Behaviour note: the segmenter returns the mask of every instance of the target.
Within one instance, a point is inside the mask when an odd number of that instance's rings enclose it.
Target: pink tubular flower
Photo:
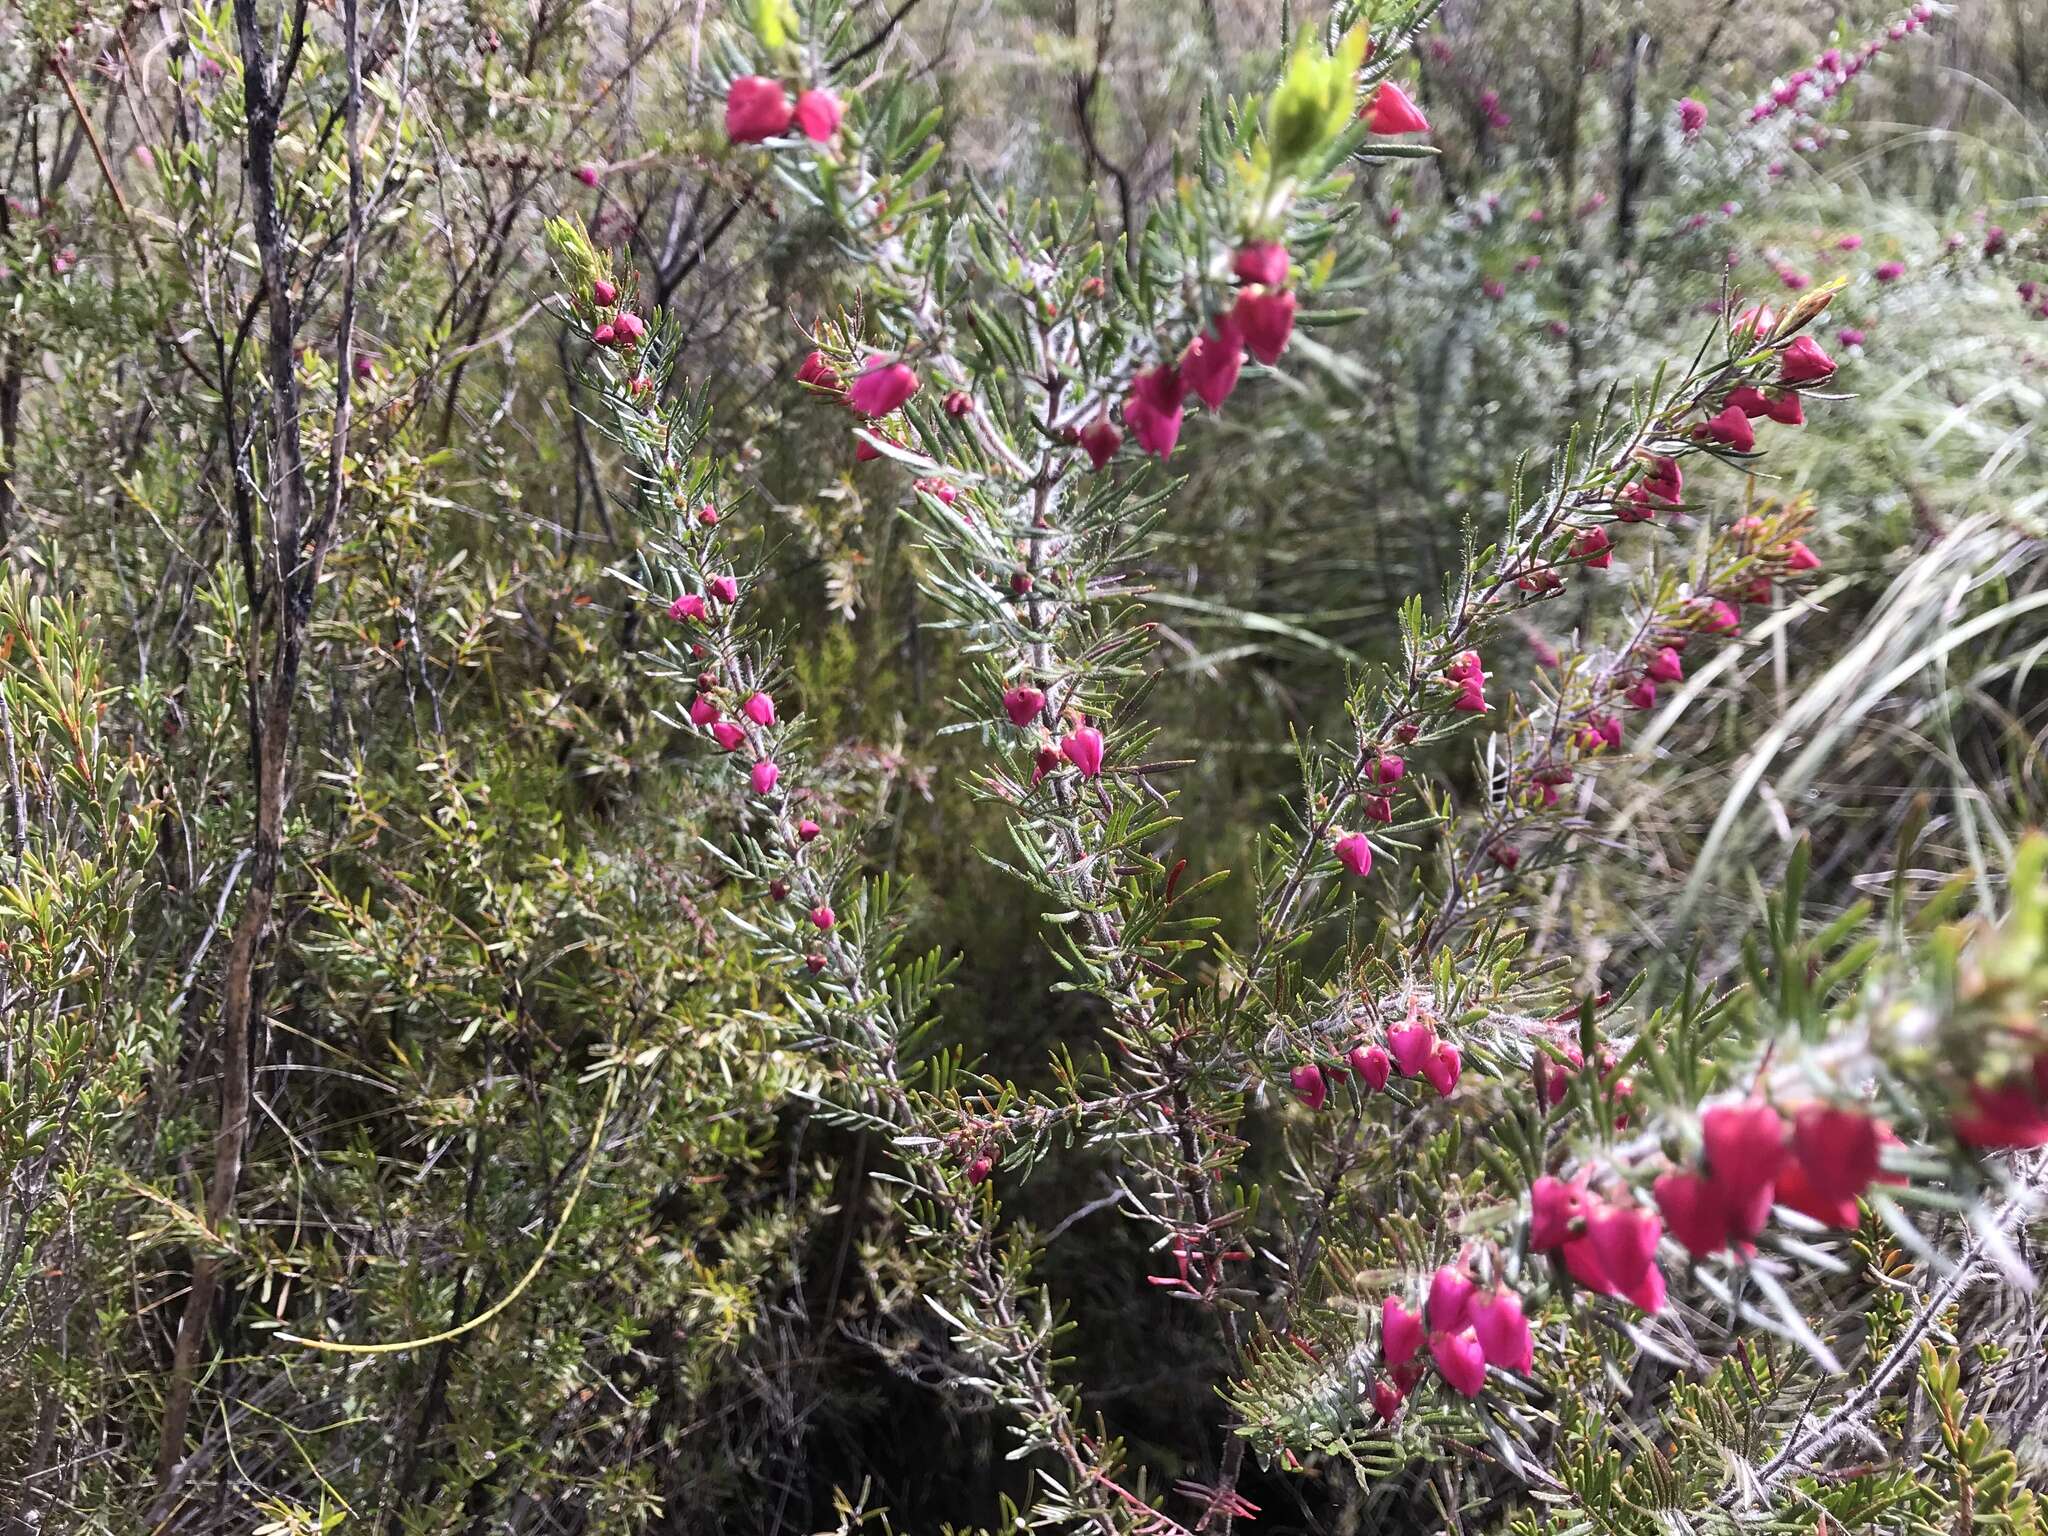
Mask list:
[[[1387,795],[1368,796],[1364,801],[1364,811],[1367,819],[1377,824],[1387,825],[1393,822],[1393,809],[1391,797]]]
[[[1625,696],[1628,703],[1635,709],[1644,710],[1654,708],[1657,700],[1657,688],[1655,682],[1646,676],[1633,684],[1627,691]]]
[[[1905,270],[1904,264],[1898,261],[1887,261],[1878,264],[1873,271],[1873,277],[1880,283],[1888,284],[1903,277]]]
[[[1832,377],[1837,365],[1811,336],[1799,336],[1780,355],[1779,383],[1789,387],[1796,387],[1820,382]]]
[[[896,410],[918,392],[920,382],[915,372],[903,362],[885,363],[878,359],[871,359],[848,391],[848,401],[856,412],[871,419],[878,418]]]
[[[1470,1305],[1471,1324],[1488,1364],[1526,1374],[1533,1368],[1533,1339],[1519,1295],[1504,1287],[1490,1292],[1475,1294]]]
[[[794,104],[794,121],[804,136],[815,142],[828,142],[836,134],[841,121],[842,109],[837,97],[825,89],[813,88],[801,93]]]
[[[1696,425],[1694,435],[1724,444],[1741,453],[1748,453],[1754,449],[1755,437],[1747,416],[1739,404],[1729,403],[1719,413]]]
[[[1104,742],[1101,732],[1093,727],[1083,725],[1069,732],[1060,742],[1060,753],[1086,778],[1094,778],[1100,773],[1104,752]]]
[[[710,595],[719,602],[729,604],[735,603],[739,594],[736,579],[729,575],[721,575],[713,578],[709,584]]]
[[[1802,425],[1805,419],[1797,392],[1769,393],[1744,384],[1730,391],[1726,401],[1728,409],[1740,410],[1746,418],[1766,417],[1787,425]]]
[[[1689,97],[1680,99],[1677,105],[1677,115],[1680,128],[1685,137],[1689,139],[1697,136],[1705,126],[1708,114],[1705,105],[1697,100]]]
[[[1652,1185],[1653,1197],[1672,1235],[1695,1257],[1705,1257],[1727,1246],[1730,1237],[1726,1211],[1706,1180],[1693,1172],[1673,1171],[1659,1176]]]
[[[822,829],[818,823],[808,818],[804,818],[798,822],[797,833],[800,842],[809,843],[821,835]]]
[[[1611,541],[1604,528],[1594,525],[1583,529],[1574,540],[1571,547],[1571,555],[1592,569],[1606,569],[1612,564]]]
[[[1328,1082],[1322,1070],[1317,1065],[1305,1063],[1294,1068],[1290,1076],[1291,1084],[1297,1098],[1311,1111],[1319,1111],[1324,1107],[1328,1093]]]
[[[613,319],[612,324],[616,343],[624,348],[636,345],[645,338],[647,331],[646,323],[636,313],[621,310]]]
[[[692,723],[698,726],[708,726],[718,721],[721,717],[721,710],[715,701],[707,694],[700,692],[690,705],[689,716]]]
[[[592,331],[592,341],[595,345],[606,346],[613,345],[617,338],[615,330],[611,323],[606,322],[598,324]]]
[[[1663,646],[1655,653],[1646,667],[1646,675],[1657,682],[1674,683],[1682,681],[1684,676],[1682,661],[1677,651],[1669,646]]]
[[[1426,1316],[1432,1333],[1458,1332],[1468,1326],[1470,1305],[1474,1290],[1474,1283],[1468,1274],[1456,1266],[1441,1266],[1432,1275]]]
[[[741,706],[743,714],[756,725],[764,727],[772,726],[775,722],[775,712],[773,702],[770,696],[764,692],[756,691],[747,698]]]
[[[1788,572],[1805,572],[1820,569],[1821,560],[1801,541],[1793,540],[1788,542],[1785,549],[1785,564]]]
[[[1529,1247],[1536,1252],[1551,1252],[1563,1247],[1572,1235],[1572,1227],[1583,1215],[1584,1189],[1547,1174],[1538,1178],[1531,1187],[1531,1218],[1529,1232]]]
[[[1369,841],[1363,833],[1347,832],[1338,838],[1334,846],[1336,855],[1345,868],[1356,877],[1364,878],[1370,875],[1373,862],[1373,852]]]
[[[1021,729],[1031,724],[1044,708],[1045,696],[1039,689],[1019,685],[1006,690],[1003,696],[1003,707],[1012,724]]]
[[[1600,1271],[1617,1294],[1626,1295],[1643,1287],[1645,1274],[1655,1268],[1654,1257],[1663,1226],[1656,1213],[1636,1206],[1602,1204],[1590,1212],[1587,1218],[1587,1238]]]
[[[1835,243],[1837,249],[1844,252],[1852,252],[1860,249],[1864,243],[1862,235],[1855,233],[1848,233],[1839,237]]]
[[[787,93],[779,82],[760,76],[743,76],[732,81],[726,99],[725,126],[729,141],[736,143],[758,143],[786,133],[792,120],[793,108]]]
[[[1298,302],[1291,289],[1273,289],[1254,286],[1241,290],[1231,313],[1233,325],[1243,338],[1244,345],[1258,361],[1269,366],[1275,363],[1290,340]]]
[[[1477,1397],[1485,1382],[1486,1361],[1482,1346],[1474,1333],[1468,1329],[1455,1334],[1432,1332],[1429,1342],[1431,1355],[1439,1373],[1452,1388],[1467,1398]]]
[[[820,351],[814,349],[806,355],[796,374],[798,382],[810,388],[823,392],[837,393],[840,388],[840,378]]]
[[[2024,1151],[2033,1147],[2048,1147],[2048,1052],[2035,1060],[2032,1081],[2022,1075],[1990,1087],[1971,1082],[1968,1103],[1949,1117],[1959,1142],[1982,1151]]]
[[[1078,440],[1094,469],[1100,470],[1118,450],[1123,440],[1122,431],[1103,414],[1079,432]]]
[[[750,774],[751,785],[756,794],[767,795],[774,789],[779,780],[779,766],[771,759],[762,759],[753,764]]]
[[[1289,254],[1285,246],[1276,242],[1249,242],[1236,252],[1233,263],[1234,274],[1241,281],[1276,288],[1285,284],[1289,273]]]
[[[1754,1237],[1767,1221],[1776,1181],[1788,1159],[1786,1126],[1776,1111],[1760,1101],[1753,1100],[1738,1104],[1724,1104],[1708,1109],[1701,1118],[1708,1190],[1723,1216],[1729,1241],[1744,1242]]]
[[[1389,786],[1399,783],[1405,775],[1405,762],[1399,755],[1384,754],[1374,761],[1371,772],[1372,782],[1382,786]]]
[[[1134,377],[1132,391],[1125,404],[1124,416],[1142,450],[1167,459],[1177,443],[1182,424],[1186,385],[1173,365],[1163,363]]]
[[[1371,1399],[1375,1412],[1382,1420],[1390,1422],[1398,1416],[1405,1401],[1405,1395],[1389,1381],[1377,1380],[1371,1389]]]
[[[1187,347],[1180,364],[1180,376],[1199,398],[1212,410],[1220,409],[1237,385],[1245,353],[1244,344],[1233,318],[1225,316],[1214,329],[1196,337]]]
[[[704,597],[696,594],[684,594],[674,598],[667,611],[670,618],[676,621],[704,621],[708,615]]]
[[[1403,1366],[1413,1359],[1422,1346],[1424,1335],[1421,1316],[1407,1308],[1397,1297],[1389,1296],[1383,1300],[1381,1351],[1383,1361],[1391,1367]]]
[[[1400,86],[1388,79],[1379,85],[1367,110],[1368,125],[1374,134],[1392,136],[1428,132],[1430,124]]]
[[[1733,604],[1722,598],[1700,599],[1699,618],[1699,627],[1709,633],[1720,634],[1736,633],[1740,627],[1740,616]]]
[[[1878,1175],[1880,1153],[1888,1128],[1884,1123],[1857,1110],[1810,1102],[1793,1111],[1792,1153],[1803,1179],[1821,1199],[1855,1201]]]
[[[1777,316],[1767,305],[1756,305],[1741,313],[1731,327],[1731,335],[1736,341],[1751,340],[1761,340],[1771,335],[1776,329]]]
[[[613,283],[603,278],[593,279],[592,290],[594,304],[603,307],[610,307],[617,301],[617,289]]]
[[[1434,1029],[1425,1023],[1395,1025],[1388,1030],[1388,1043],[1396,1068],[1405,1077],[1420,1076],[1439,1045]]]
[[[1440,1043],[1423,1065],[1423,1074],[1442,1098],[1448,1098],[1460,1080],[1462,1061],[1461,1053],[1456,1046]]]
[[[821,904],[814,907],[809,914],[811,920],[815,927],[822,931],[831,929],[835,924],[837,916],[829,905]]]
[[[712,724],[710,728],[715,741],[723,751],[731,752],[737,749],[745,740],[745,729],[734,722],[721,720]]]
[[[594,188],[599,184],[601,177],[598,168],[590,163],[579,166],[574,173],[576,180],[584,186]]]
[[[1385,1049],[1377,1045],[1353,1047],[1347,1057],[1350,1067],[1367,1089],[1376,1092],[1384,1089],[1391,1075],[1391,1059]]]

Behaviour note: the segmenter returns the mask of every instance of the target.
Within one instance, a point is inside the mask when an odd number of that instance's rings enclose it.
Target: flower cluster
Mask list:
[[[1775,84],[1769,96],[1753,105],[1744,116],[1748,123],[1761,123],[1782,113],[1805,117],[1830,101],[1879,57],[1891,43],[1899,42],[1922,29],[1935,16],[1934,6],[1923,0],[1882,32],[1849,49],[1830,47],[1819,54],[1812,63],[1797,70]]]

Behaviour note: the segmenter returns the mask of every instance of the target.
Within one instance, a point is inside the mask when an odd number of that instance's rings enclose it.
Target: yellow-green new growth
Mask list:
[[[1284,172],[1301,163],[1343,131],[1355,111],[1355,77],[1366,56],[1368,37],[1365,27],[1353,27],[1333,53],[1326,55],[1306,35],[1295,51],[1283,79],[1269,101],[1266,117],[1267,141],[1275,170]]]

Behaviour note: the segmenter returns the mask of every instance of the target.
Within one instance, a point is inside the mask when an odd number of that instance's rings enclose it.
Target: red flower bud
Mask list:
[[[1389,79],[1379,85],[1366,112],[1370,129],[1375,134],[1389,136],[1423,133],[1429,130],[1429,122],[1399,86]]]

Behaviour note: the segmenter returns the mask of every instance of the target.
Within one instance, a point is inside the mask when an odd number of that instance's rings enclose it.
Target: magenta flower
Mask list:
[[[1086,778],[1094,778],[1100,773],[1104,754],[1104,742],[1101,732],[1093,727],[1083,725],[1069,732],[1060,742],[1060,753]]]
[[[721,603],[728,604],[736,602],[739,590],[735,578],[730,575],[721,575],[713,578],[709,584],[710,595]]]
[[[712,736],[723,751],[730,752],[736,750],[745,740],[745,729],[734,722],[721,720],[711,725]]]
[[[1677,103],[1677,116],[1681,131],[1688,140],[1695,137],[1704,129],[1708,114],[1704,104],[1688,96]]]
[[[1249,287],[1240,291],[1232,312],[1232,319],[1248,350],[1263,364],[1274,365],[1288,343],[1294,325],[1297,301],[1292,290]]]
[[[1520,1298],[1514,1291],[1501,1288],[1475,1295],[1470,1306],[1471,1324],[1488,1364],[1526,1374],[1533,1368],[1533,1339]]]
[[[820,904],[812,909],[809,915],[812,922],[819,930],[829,930],[835,925],[836,916],[830,905]]]
[[[808,818],[804,818],[798,822],[797,833],[800,842],[808,843],[816,839],[821,833],[822,829],[818,823]]]
[[[1728,404],[1717,414],[1700,423],[1695,429],[1695,436],[1719,442],[1741,453],[1748,453],[1754,449],[1755,437],[1746,414],[1738,404]]]
[[[1377,135],[1392,136],[1427,132],[1430,128],[1427,120],[1400,86],[1389,80],[1379,84],[1366,113],[1371,131]]]
[[[1427,1024],[1415,1023],[1393,1026],[1388,1031],[1388,1044],[1396,1067],[1403,1076],[1412,1077],[1420,1075],[1437,1048],[1438,1040],[1433,1029]]]
[[[1174,365],[1163,363],[1134,377],[1131,394],[1125,403],[1124,415],[1141,449],[1164,459],[1170,456],[1181,430],[1186,384]]]
[[[918,391],[921,383],[914,371],[902,362],[886,363],[871,358],[865,369],[855,380],[848,393],[849,403],[855,411],[871,419],[886,415],[898,409]]]
[[[1328,1085],[1322,1070],[1314,1064],[1302,1064],[1293,1069],[1290,1079],[1297,1098],[1312,1111],[1321,1111],[1327,1099]]]
[[[1362,833],[1348,832],[1336,839],[1335,852],[1340,862],[1354,876],[1364,878],[1370,875],[1373,861],[1373,853],[1369,840]]]
[[[1896,281],[1904,275],[1905,269],[1904,264],[1898,261],[1888,261],[1878,264],[1873,271],[1873,276],[1878,282],[1887,284]]]
[[[1440,1043],[1423,1064],[1423,1074],[1442,1098],[1447,1098],[1454,1090],[1461,1076],[1462,1057],[1458,1047]]]
[[[1248,243],[1236,252],[1233,264],[1234,275],[1241,281],[1276,288],[1286,284],[1290,266],[1289,254],[1285,246],[1276,242],[1267,241]]]
[[[827,142],[837,133],[842,117],[842,107],[837,98],[827,90],[813,88],[800,93],[794,108],[794,122],[805,137],[817,142]]]
[[[1584,1189],[1545,1174],[1537,1179],[1531,1187],[1532,1213],[1529,1234],[1530,1249],[1539,1252],[1549,1252],[1563,1246],[1571,1236],[1571,1228],[1582,1216]]]
[[[1094,469],[1100,470],[1119,449],[1123,440],[1123,432],[1105,415],[1099,416],[1078,434],[1078,440]]]
[[[1211,410],[1218,410],[1236,387],[1245,355],[1244,343],[1232,318],[1227,316],[1219,320],[1215,328],[1198,336],[1189,345],[1180,362],[1180,377]]]
[[[1045,695],[1039,690],[1026,686],[1015,686],[1005,691],[1002,702],[1006,713],[1012,724],[1020,729],[1029,726],[1038,716],[1045,705]]]
[[[807,354],[799,368],[796,376],[799,383],[816,390],[835,393],[840,389],[839,377],[820,351],[815,349]]]
[[[779,781],[779,766],[771,759],[762,759],[753,764],[750,774],[751,786],[757,795],[768,795]]]
[[[775,722],[775,710],[771,697],[764,692],[757,691],[749,696],[741,706],[743,714],[757,725],[764,727],[772,726]]]
[[[1432,1332],[1429,1342],[1430,1351],[1439,1373],[1452,1388],[1467,1398],[1476,1397],[1484,1386],[1486,1367],[1484,1351],[1476,1336],[1470,1329],[1457,1333]]]
[[[1379,1045],[1353,1047],[1346,1058],[1352,1070],[1369,1090],[1377,1092],[1384,1089],[1391,1075],[1391,1059],[1386,1050]]]
[[[668,615],[672,620],[681,621],[688,620],[702,622],[707,618],[707,610],[704,598],[696,594],[683,594],[675,598],[669,606]]]
[[[699,693],[690,706],[689,717],[692,723],[700,727],[715,724],[721,717],[721,709],[707,694]]]
[[[1836,370],[1835,363],[1815,340],[1808,336],[1799,336],[1780,355],[1779,383],[1789,387],[1797,387],[1821,382],[1832,377]]]
[[[1389,1296],[1383,1300],[1381,1352],[1384,1362],[1391,1367],[1403,1366],[1415,1357],[1423,1343],[1424,1332],[1420,1315],[1408,1309],[1397,1297]]]
[[[780,82],[760,76],[744,76],[734,80],[728,89],[725,113],[725,127],[729,140],[735,144],[760,142],[787,133],[794,109]]]

